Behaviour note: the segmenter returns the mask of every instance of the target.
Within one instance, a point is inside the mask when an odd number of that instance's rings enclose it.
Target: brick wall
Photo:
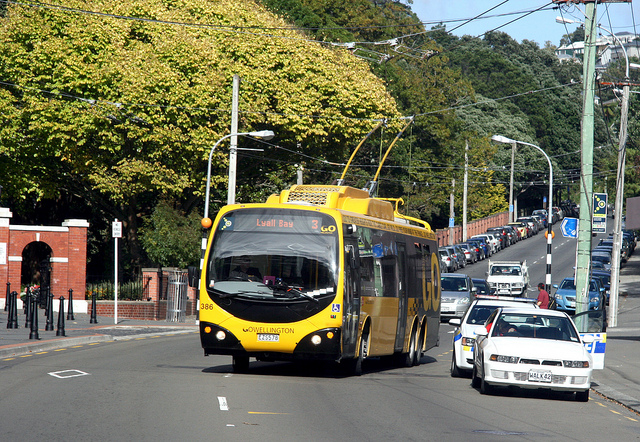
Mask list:
[[[151,301],[118,301],[118,318],[128,319],[151,320],[166,320],[166,301],[161,301],[157,302]],[[115,301],[96,301],[96,316],[114,317]],[[186,316],[193,316],[195,313],[195,303],[187,299]],[[92,311],[92,303],[89,303],[88,312],[90,315]]]

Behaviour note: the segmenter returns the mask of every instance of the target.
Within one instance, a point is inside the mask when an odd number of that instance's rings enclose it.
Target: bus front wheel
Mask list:
[[[249,356],[245,355],[234,355],[232,358],[232,363],[233,371],[236,373],[242,373],[247,371],[249,366]]]

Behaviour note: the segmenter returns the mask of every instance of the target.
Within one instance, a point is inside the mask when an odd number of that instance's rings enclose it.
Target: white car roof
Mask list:
[[[557,310],[539,309],[537,314],[544,316],[557,317],[564,317],[569,316],[565,313]],[[502,313],[511,313],[513,314],[522,313],[526,314],[531,313],[530,309],[521,307],[516,308],[504,308]]]

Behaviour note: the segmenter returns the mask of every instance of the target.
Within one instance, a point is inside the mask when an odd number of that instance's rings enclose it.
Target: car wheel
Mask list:
[[[580,402],[588,402],[589,398],[589,390],[583,390],[585,391],[580,391],[576,392],[576,400]]]
[[[461,377],[461,373],[457,365],[456,360],[455,349],[452,353],[452,358],[450,371],[451,377]]]
[[[472,371],[472,377],[471,384],[473,388],[478,388],[480,384],[479,379],[477,375],[477,370],[475,364]]]
[[[486,383],[484,373],[484,368],[483,371],[483,375],[480,379],[480,393],[484,395],[489,394],[491,391],[491,386]]]

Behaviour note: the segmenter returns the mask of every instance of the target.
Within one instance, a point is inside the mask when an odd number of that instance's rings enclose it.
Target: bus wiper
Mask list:
[[[283,281],[278,281],[277,283],[272,285],[267,285],[275,291],[278,290],[282,291],[286,294],[294,294],[300,296],[298,297],[303,297],[313,301],[316,303],[320,302],[313,296],[305,292],[304,292],[297,288],[290,286]]]
[[[231,293],[218,290],[212,287],[211,291],[213,291],[218,297],[222,299],[226,298],[230,298],[245,294],[252,293],[254,292],[246,291],[231,292]]]

